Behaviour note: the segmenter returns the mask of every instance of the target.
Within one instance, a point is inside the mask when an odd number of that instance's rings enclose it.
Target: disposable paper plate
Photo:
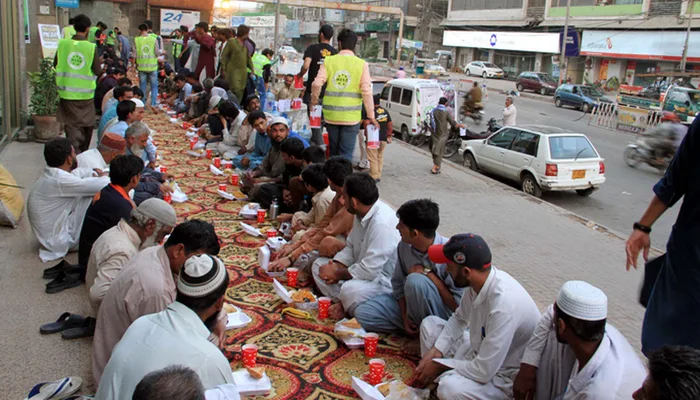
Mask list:
[[[240,328],[245,326],[251,322],[252,320],[248,315],[243,312],[239,310],[238,312],[232,313],[228,313],[228,319],[226,327],[227,330]]]
[[[172,118],[172,116],[169,120],[169,122],[174,124],[178,124],[178,119],[176,118]]]
[[[223,175],[223,171],[222,171],[218,168],[213,165],[210,165],[209,168],[212,173],[216,175]]]
[[[349,321],[345,318],[336,323],[334,329],[334,333],[341,332],[351,332],[356,336],[347,338],[343,337],[342,340],[348,348],[353,349],[360,348],[364,347],[364,336],[368,333],[362,328],[357,329],[348,327],[341,323]]]
[[[247,234],[248,234],[252,236],[262,236],[262,233],[256,228],[243,222],[240,222],[241,226]]]
[[[173,110],[166,111],[166,114],[169,115],[176,115],[177,113],[177,112]]]
[[[200,153],[197,151],[193,150],[189,150],[188,149],[187,154],[196,157],[202,157],[206,154],[204,152]]]
[[[199,142],[195,144],[194,149],[196,150],[200,149],[204,149],[206,145],[205,142],[199,141]]]
[[[197,136],[197,131],[187,131],[186,134],[186,136],[190,138],[193,137]]]
[[[276,293],[288,304],[294,303],[296,308],[300,309],[305,311],[318,308],[318,301],[310,302],[294,302],[291,296],[295,291],[287,291],[285,287],[281,283],[275,279],[273,279],[273,288]],[[313,298],[316,298],[315,294]]]
[[[272,387],[271,381],[265,372],[261,379],[254,379],[245,369],[241,369],[233,372],[233,379],[240,396],[262,396],[266,395],[271,391]]]
[[[188,196],[180,189],[178,184],[176,182],[173,186],[173,190],[174,190],[171,197],[171,200],[178,203],[182,203],[187,201],[188,200]]]
[[[236,200],[235,196],[227,192],[217,189],[217,193],[223,198],[227,199],[228,200]]]
[[[268,270],[270,262],[270,257],[271,253],[269,247],[265,245],[258,249],[258,259],[259,265],[265,272],[268,276],[273,277],[277,277],[285,275],[285,271],[281,271],[273,272]]]
[[[288,242],[282,237],[278,236],[275,237],[266,239],[266,243],[270,249],[276,251],[278,250]]]
[[[257,217],[257,210],[251,210],[247,203],[246,205],[243,206],[239,212],[239,215],[247,219],[253,219]]]
[[[384,400],[385,398],[377,388],[358,378],[353,376],[352,379],[352,387],[363,400]]]

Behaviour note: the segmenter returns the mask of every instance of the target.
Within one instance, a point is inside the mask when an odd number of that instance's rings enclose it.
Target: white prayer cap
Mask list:
[[[133,98],[129,100],[136,104],[136,108],[145,108],[145,106],[143,102],[139,99],[135,98]]]
[[[226,279],[228,274],[223,263],[219,258],[206,254],[190,257],[185,263],[179,275],[177,284],[178,292],[184,295],[197,298],[206,296],[213,293],[220,288]]]
[[[562,286],[557,297],[556,304],[561,311],[574,318],[587,321],[599,321],[607,318],[607,297],[601,290],[583,281],[568,281]]]
[[[212,93],[212,95],[208,104],[207,112],[217,107],[222,100],[223,99],[219,96]]]
[[[135,211],[155,220],[168,227],[174,227],[177,223],[177,219],[176,214],[172,206],[165,201],[157,198],[151,198],[146,200],[145,200],[137,207]]]

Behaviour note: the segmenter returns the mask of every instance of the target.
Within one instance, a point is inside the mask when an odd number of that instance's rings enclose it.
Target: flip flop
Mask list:
[[[62,338],[68,340],[94,336],[95,329],[96,323],[96,319],[92,317],[88,317],[84,319],[83,324],[78,327],[75,327],[68,329],[63,330],[61,333]]]
[[[53,279],[57,277],[61,271],[62,271],[70,267],[70,264],[68,263],[64,260],[61,261],[61,262],[54,266],[46,269],[43,272],[43,278],[46,279]]]
[[[69,397],[78,391],[82,385],[83,381],[81,377],[68,377],[57,381],[41,383],[34,386],[28,395],[25,400],[63,400]]]
[[[45,324],[40,326],[40,334],[51,334],[60,332],[70,328],[78,327],[82,325],[85,321],[85,317],[76,314],[72,314],[68,312],[64,312],[55,322]]]

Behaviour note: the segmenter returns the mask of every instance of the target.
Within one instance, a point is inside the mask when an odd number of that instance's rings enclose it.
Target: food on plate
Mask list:
[[[248,202],[248,209],[252,211],[257,211],[260,207],[259,203],[250,202],[249,204]]]
[[[309,313],[305,311],[299,310],[295,308],[289,307],[282,309],[281,315],[282,314],[288,314],[295,318],[313,320],[313,316]]]
[[[354,329],[360,329],[362,328],[359,322],[354,318],[351,318],[353,319],[341,323],[343,326]]]
[[[225,313],[235,313],[239,311],[237,307],[231,304],[227,303],[225,303],[223,307]]]
[[[390,391],[390,382],[385,382],[376,387],[382,395],[386,397],[387,396],[389,395]]]
[[[263,366],[259,366],[261,367],[250,368],[246,368],[246,369],[251,376],[255,379],[262,379],[265,371],[265,367]]]
[[[394,383],[395,391],[401,393],[407,389],[409,387],[400,381],[393,381],[391,382],[387,382],[380,384],[377,388],[382,395],[386,397],[390,394],[391,384]]]
[[[301,303],[312,303],[316,301],[315,297],[310,291],[302,289],[291,293],[291,297],[294,302]]]
[[[337,339],[343,340],[347,340],[355,338],[363,339],[361,338],[363,337],[359,334],[351,331],[337,331],[333,333],[335,335]]]

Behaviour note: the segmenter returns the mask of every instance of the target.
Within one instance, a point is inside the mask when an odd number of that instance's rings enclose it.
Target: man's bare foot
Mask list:
[[[345,311],[341,302],[334,304],[330,306],[329,311],[329,317],[336,320],[340,320],[344,318],[345,318]]]

